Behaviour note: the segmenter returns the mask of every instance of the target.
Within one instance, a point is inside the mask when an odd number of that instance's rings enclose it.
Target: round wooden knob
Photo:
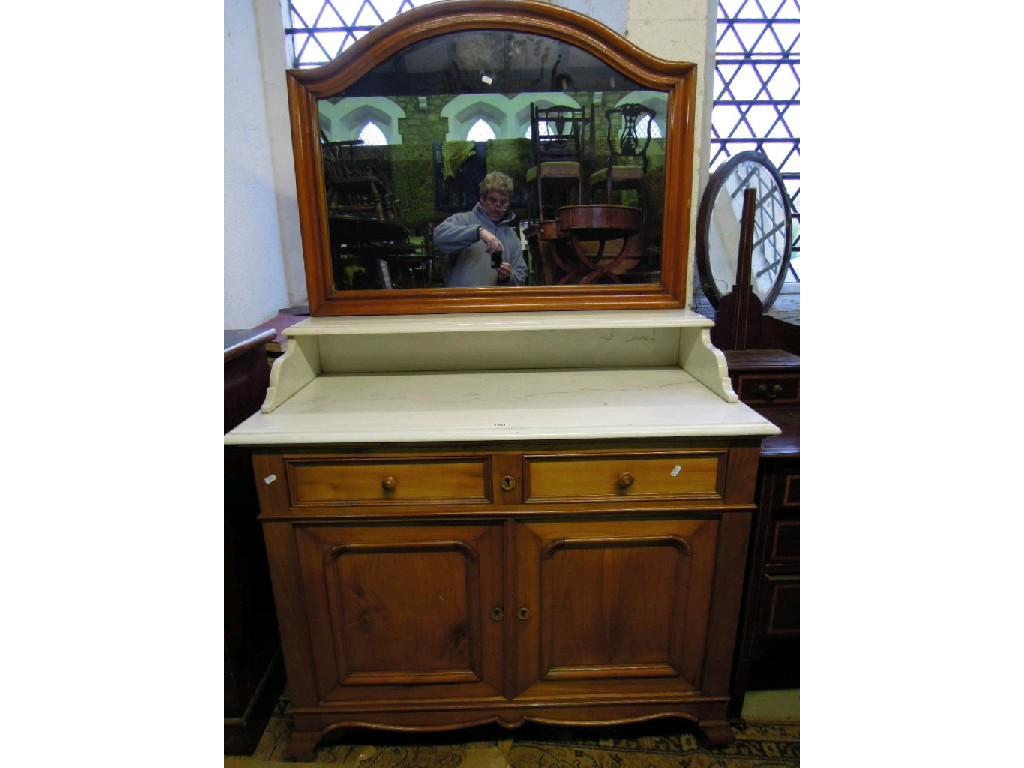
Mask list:
[[[620,489],[627,489],[635,483],[635,477],[628,472],[624,472],[619,475],[617,482]]]
[[[393,476],[386,476],[382,481],[382,487],[384,490],[389,492],[394,491],[397,486],[397,479]]]

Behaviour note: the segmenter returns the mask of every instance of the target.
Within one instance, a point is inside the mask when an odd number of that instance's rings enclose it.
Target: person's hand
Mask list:
[[[508,262],[502,262],[497,270],[497,278],[499,282],[506,282],[510,279],[512,271],[511,266]]]
[[[480,231],[480,240],[484,243],[485,249],[488,254],[492,254],[503,250],[500,240],[492,233],[485,229],[481,228]]]

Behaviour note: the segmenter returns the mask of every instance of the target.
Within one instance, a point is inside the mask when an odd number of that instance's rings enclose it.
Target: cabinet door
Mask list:
[[[502,621],[502,529],[500,525],[404,525],[296,525],[296,537],[318,695],[321,701],[402,698],[501,695]]]
[[[521,697],[592,694],[676,693],[699,689],[710,606],[718,524],[716,519],[689,520],[673,519],[621,520],[607,521],[523,522],[516,529],[517,694]]]

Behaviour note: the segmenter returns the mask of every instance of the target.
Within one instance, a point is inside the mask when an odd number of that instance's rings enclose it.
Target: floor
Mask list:
[[[692,729],[671,720],[608,729],[573,729],[526,725],[512,733],[493,727],[430,735],[355,731],[320,746],[314,763],[356,768],[600,768],[787,768],[799,766],[799,690],[749,692],[744,702],[743,722],[735,724],[736,742],[725,749],[709,750],[702,747]],[[303,764],[286,762],[288,723],[283,711],[288,702],[282,699],[252,757],[225,757],[225,768],[274,768]]]

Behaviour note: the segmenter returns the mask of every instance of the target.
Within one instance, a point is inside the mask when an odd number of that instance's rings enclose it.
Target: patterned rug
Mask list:
[[[410,735],[360,730],[334,736],[334,741],[321,746],[314,763],[357,768],[788,768],[799,765],[799,725],[795,723],[734,723],[735,742],[728,747],[712,750],[701,747],[692,728],[682,721],[668,720],[605,729],[564,729],[527,724],[515,731],[506,731],[495,726],[448,733]],[[252,757],[225,757],[225,768],[282,768],[313,764],[285,761],[289,727],[284,711],[287,702],[282,699]]]

